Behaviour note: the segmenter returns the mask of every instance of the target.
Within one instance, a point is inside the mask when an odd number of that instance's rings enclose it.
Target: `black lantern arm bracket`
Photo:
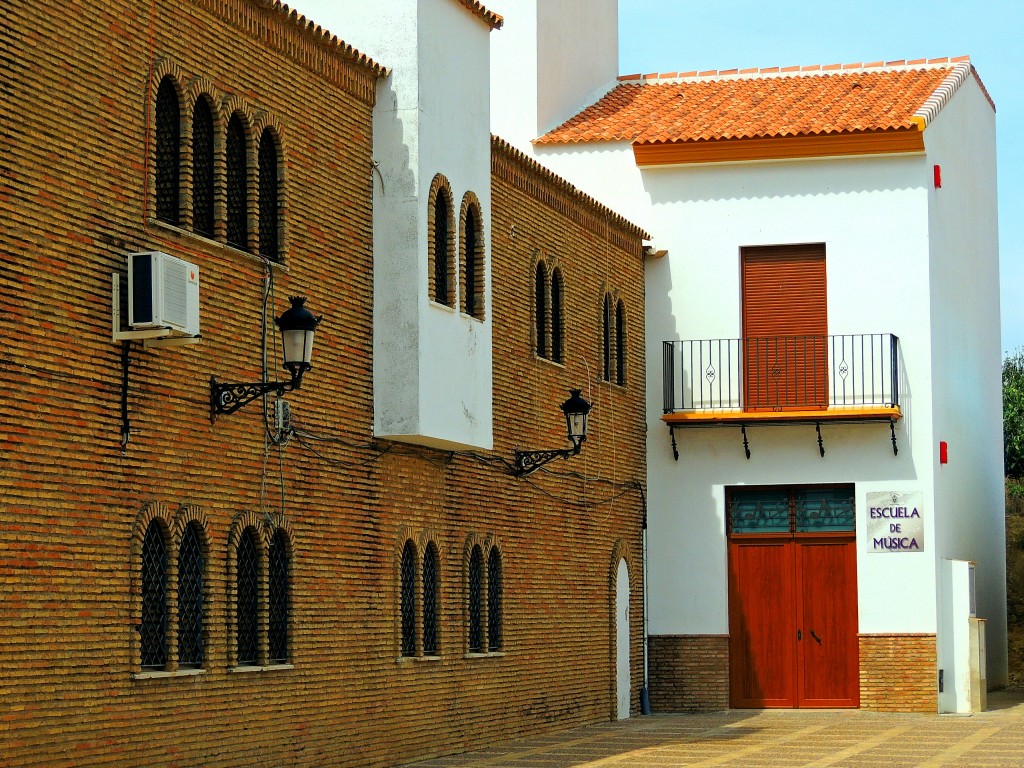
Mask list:
[[[555,459],[560,458],[565,459],[580,454],[582,442],[573,449],[560,449],[529,451],[514,451],[514,459],[513,474],[520,477],[525,476]]]
[[[581,395],[581,390],[571,389],[569,399],[560,405],[566,420],[567,437],[574,447],[570,449],[560,449],[529,451],[514,450],[513,474],[518,477],[525,476],[557,458],[568,458],[579,454],[587,434],[587,419],[592,406]]]
[[[300,380],[245,383],[222,383],[217,381],[215,376],[211,376],[210,385],[211,422],[215,421],[218,415],[227,415],[233,413],[259,397],[273,393],[282,395],[289,391],[299,388]]]

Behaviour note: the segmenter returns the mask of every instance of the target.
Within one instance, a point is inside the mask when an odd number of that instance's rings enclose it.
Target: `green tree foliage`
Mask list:
[[[1006,476],[1014,478],[1024,478],[1024,350],[1019,349],[1014,353],[1004,358],[1002,372],[1004,445],[1004,469]]]

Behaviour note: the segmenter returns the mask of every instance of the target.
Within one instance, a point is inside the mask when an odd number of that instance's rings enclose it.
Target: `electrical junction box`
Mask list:
[[[196,265],[162,252],[148,251],[128,254],[128,325],[135,330],[168,328],[180,335],[200,336],[200,311],[199,270]]]

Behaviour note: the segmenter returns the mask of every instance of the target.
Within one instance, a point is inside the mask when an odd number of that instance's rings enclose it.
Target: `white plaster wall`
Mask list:
[[[860,625],[861,632],[936,632],[936,538],[932,477],[930,304],[928,294],[928,223],[925,157],[854,158],[638,169],[627,144],[593,144],[583,147],[537,147],[542,162],[652,233],[656,247],[668,249],[667,257],[647,262],[648,452],[650,633],[655,634],[728,633],[727,556],[724,515],[724,487],[736,484],[856,483]],[[901,399],[905,417],[898,426],[899,457],[893,457],[886,425],[822,426],[826,457],[819,457],[813,426],[748,428],[752,456],[745,460],[739,428],[677,430],[681,460],[672,460],[668,430],[661,421],[662,340],[740,337],[741,329],[739,246],[825,242],[830,333],[894,333],[901,338],[904,372]],[[926,511],[924,553],[869,554],[866,533],[866,493],[886,491],[922,492]]]
[[[529,142],[568,119],[603,95],[615,85],[618,72],[618,0],[493,0],[486,3],[488,8],[502,15],[505,21],[501,32],[492,39],[493,132],[525,152],[530,153]]]
[[[996,189],[995,114],[975,80],[969,77],[925,131],[928,164],[924,170],[929,187],[931,260],[930,289],[934,297],[931,318],[933,329],[935,443],[930,457],[935,467],[940,556],[976,562],[978,616],[987,620],[988,684],[998,686],[1006,684],[1005,536],[1002,455],[1001,363]],[[938,464],[938,441],[948,442],[949,464]],[[941,189],[932,188],[932,167],[941,166]]]
[[[492,445],[492,353],[490,307],[490,203],[489,26],[455,0],[397,0],[375,5],[358,0],[336,0],[328,23],[351,34],[344,39],[392,69],[392,75],[379,86],[374,116],[374,157],[378,165],[374,177],[374,415],[376,436],[450,449],[468,448],[489,449]],[[458,311],[462,296],[456,296],[456,309],[429,302],[427,210],[430,185],[436,173],[443,173],[450,183],[456,215],[468,190],[480,200],[485,236],[485,319],[481,322]]]

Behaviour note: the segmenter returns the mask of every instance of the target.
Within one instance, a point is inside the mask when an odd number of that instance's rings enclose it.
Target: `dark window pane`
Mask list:
[[[449,208],[443,189],[438,189],[436,195],[434,206],[434,298],[438,303],[450,305],[448,285],[449,276],[448,263],[449,217]]]
[[[246,180],[247,155],[245,129],[237,114],[232,116],[228,125],[226,147],[226,187],[227,209],[227,243],[239,249],[245,249],[247,245],[248,230]]]
[[[156,149],[155,153],[156,167],[156,218],[175,225],[179,224],[180,152],[180,121],[179,102],[175,88],[170,78],[164,78],[158,90],[156,106]]]
[[[205,98],[199,98],[196,102],[193,113],[192,146],[193,177],[192,181],[193,229],[196,233],[212,238],[214,231],[214,134],[212,113]]]
[[[465,313],[472,316],[477,316],[477,279],[478,265],[477,242],[477,219],[474,208],[472,205],[467,209],[465,227],[465,240],[464,244],[465,252]]]
[[[416,555],[415,546],[411,541],[407,541],[403,549],[401,565],[401,619],[402,623],[401,646],[401,656],[415,656],[415,593],[416,571]]]
[[[288,627],[289,617],[289,590],[290,586],[288,549],[284,531],[278,528],[272,540],[269,551],[269,660],[273,663],[284,663],[288,662],[289,641]]]
[[[496,547],[491,547],[488,558],[488,647],[490,651],[499,651],[503,646],[502,630],[503,619],[502,610],[503,587],[502,582],[502,566],[500,552]]]
[[[242,535],[236,551],[236,622],[237,664],[242,665],[256,664],[258,660],[259,558],[255,532],[252,528],[247,528]]]
[[[801,532],[850,531],[855,530],[855,502],[852,488],[801,489],[795,493],[796,521],[796,531]]]
[[[431,543],[424,554],[423,565],[423,653],[427,655],[436,655],[438,651],[438,607],[439,567],[436,547]]]
[[[547,279],[545,265],[541,263],[537,265],[535,276],[535,318],[536,354],[540,357],[547,357]]]
[[[179,549],[178,568],[178,636],[179,666],[197,668],[202,666],[204,658],[203,615],[203,582],[204,562],[201,536],[196,525],[189,525],[184,532]]]
[[[625,326],[625,314],[623,301],[619,300],[616,305],[615,329],[616,363],[616,383],[620,385],[624,385],[626,380],[626,349]]]
[[[755,533],[790,532],[790,520],[789,516],[790,500],[788,489],[782,489],[734,489],[730,492],[729,507],[730,532],[735,533]]]
[[[268,128],[262,133],[259,150],[259,253],[266,258],[275,261],[279,259],[279,227],[279,207],[278,170],[277,147],[271,132]]]
[[[152,521],[147,528],[142,550],[142,617],[140,629],[141,639],[141,666],[145,668],[163,668],[167,662],[166,631],[167,622],[166,589],[167,557],[165,538],[158,522]]]
[[[556,362],[563,363],[563,314],[562,310],[563,296],[563,284],[561,271],[556,269],[552,275],[551,288],[551,359]]]
[[[468,578],[469,619],[468,634],[468,648],[470,652],[483,652],[482,601],[482,553],[479,546],[474,546],[470,556]]]

